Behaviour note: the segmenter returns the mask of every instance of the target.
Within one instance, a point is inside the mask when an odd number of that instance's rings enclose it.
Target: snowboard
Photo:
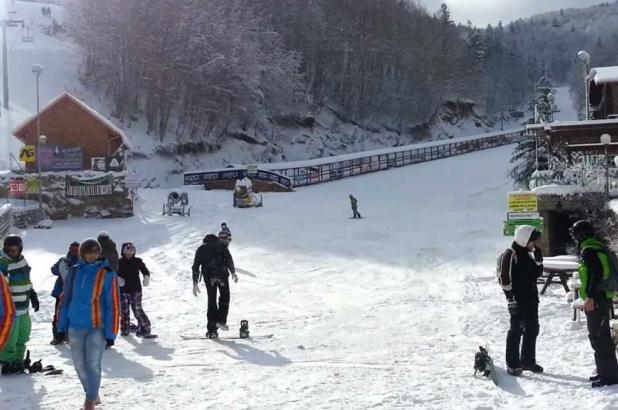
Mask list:
[[[147,335],[141,336],[137,335],[135,336],[144,339],[154,339],[158,338],[158,335],[154,334],[149,334],[151,335]]]
[[[348,218],[351,219],[364,219],[364,217],[357,218],[351,217]]]
[[[475,358],[475,376],[479,374],[485,377],[490,377],[495,385],[498,385],[498,379],[493,360],[489,353],[489,349],[483,346],[479,346],[479,352],[476,353]]]
[[[240,340],[263,339],[268,339],[272,338],[275,334],[266,334],[262,335],[251,336],[246,338],[242,338],[239,336],[220,336],[217,338],[208,338],[204,335],[180,335],[181,339],[186,340],[218,340],[216,339],[225,340]]]

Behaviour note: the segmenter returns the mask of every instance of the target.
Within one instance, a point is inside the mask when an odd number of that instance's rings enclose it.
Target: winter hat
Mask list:
[[[132,242],[125,242],[127,243],[123,243],[121,247],[121,254],[124,255],[131,256],[135,255],[136,251],[136,249]]]
[[[521,225],[516,228],[515,233],[515,241],[518,245],[522,247],[526,247],[530,241],[538,240],[541,236],[540,232],[533,226],[527,225]]]
[[[70,247],[79,247],[80,245],[80,243],[76,241],[73,241],[70,245]]]
[[[109,233],[105,231],[101,231],[98,235],[98,240],[107,239],[111,238],[110,237]]]
[[[227,227],[227,225],[224,221],[221,225],[222,228]]]
[[[216,235],[212,234],[208,234],[204,237],[203,242],[204,243],[209,244],[216,243],[220,240],[218,238]]]
[[[96,252],[101,253],[101,246],[97,240],[91,238],[86,240],[81,243],[79,253],[81,258],[84,258],[85,253],[92,253]]]

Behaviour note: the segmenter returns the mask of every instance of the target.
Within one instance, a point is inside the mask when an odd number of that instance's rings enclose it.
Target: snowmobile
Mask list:
[[[171,216],[173,215],[190,216],[191,212],[191,208],[189,205],[188,193],[184,192],[173,191],[168,194],[167,203],[163,204],[163,208],[162,215],[166,215]]]

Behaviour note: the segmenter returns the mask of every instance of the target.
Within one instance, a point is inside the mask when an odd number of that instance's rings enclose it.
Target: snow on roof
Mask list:
[[[131,149],[131,146],[128,138],[124,132],[110,121],[83,101],[74,96],[68,92],[64,92],[40,109],[40,115],[47,111],[63,99],[68,98],[99,121],[111,131],[121,137],[124,145]],[[13,132],[13,135],[16,136],[29,124],[36,119],[36,114],[34,114],[18,125]]]
[[[611,67],[603,67],[591,68],[588,78],[597,84],[618,83],[618,66],[613,66]]]
[[[551,123],[530,124],[526,125],[526,130],[541,130],[548,126],[551,128],[566,127],[580,126],[595,125],[601,126],[606,125],[618,125],[618,119],[604,119],[600,120],[594,120],[572,121],[555,121]]]

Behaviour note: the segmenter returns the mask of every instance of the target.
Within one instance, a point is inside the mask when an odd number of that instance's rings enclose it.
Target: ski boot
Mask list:
[[[250,336],[249,329],[247,320],[241,320],[240,325],[239,337],[242,339],[251,337]]]
[[[206,334],[206,338],[211,339],[216,339],[218,338],[218,334],[217,331],[208,331]]]

